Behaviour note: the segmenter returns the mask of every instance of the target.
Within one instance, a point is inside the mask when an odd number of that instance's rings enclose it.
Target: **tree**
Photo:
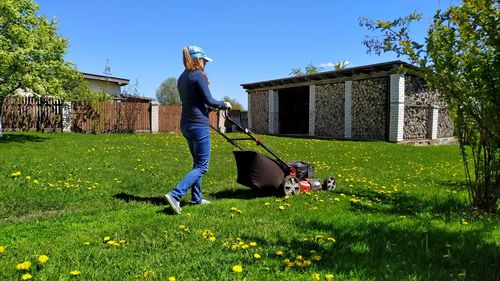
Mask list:
[[[378,53],[390,51],[394,52],[399,56],[404,56],[411,62],[419,66],[429,87],[436,90],[448,103],[450,108],[454,114],[469,193],[472,207],[488,212],[496,212],[500,189],[500,86],[499,82],[500,64],[497,49],[500,41],[498,29],[500,17],[498,0],[463,0],[460,6],[452,6],[444,11],[437,11],[429,28],[424,44],[418,43],[410,38],[408,30],[410,24],[421,19],[423,15],[415,13],[392,21],[375,21],[365,18],[360,20],[360,24],[371,30],[382,32],[382,41],[376,37],[367,37],[364,43],[370,52]]]
[[[346,60],[341,60],[343,61],[340,61],[333,63],[333,66],[334,70],[341,70],[347,68],[350,64],[350,62]]]
[[[229,102],[231,105],[233,110],[238,110],[243,111],[245,110],[242,104],[235,99],[233,98],[227,97],[229,96],[224,96],[223,99],[224,102]]]
[[[181,105],[181,102],[179,93],[177,87],[177,79],[172,77],[170,77],[163,81],[158,89],[157,89],[156,93],[156,97],[158,101],[161,105],[171,105],[176,106]]]
[[[319,66],[314,66],[312,62],[305,67],[305,72],[302,71],[300,67],[292,69],[289,75],[292,76],[299,76],[303,75],[314,74],[319,72],[323,70],[323,68]]]
[[[49,22],[43,15],[36,15],[39,7],[33,0],[1,0],[0,5],[0,116],[2,116],[3,103],[6,97],[15,95],[20,90],[35,93],[41,96],[51,96],[64,99],[81,98],[86,96],[90,92],[81,73],[77,71],[73,64],[64,60],[64,56],[69,42],[58,35],[55,21]],[[0,119],[0,133],[1,131],[1,117]]]

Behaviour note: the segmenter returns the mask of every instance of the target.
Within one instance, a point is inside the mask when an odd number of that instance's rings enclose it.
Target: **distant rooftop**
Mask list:
[[[84,78],[89,79],[112,82],[118,84],[121,86],[128,85],[130,80],[128,79],[110,76],[87,73],[82,73],[84,77]]]
[[[244,89],[249,90],[260,88],[270,87],[298,83],[307,82],[346,77],[377,72],[382,72],[397,73],[402,65],[404,68],[418,71],[417,67],[408,63],[399,60],[397,61],[392,61],[381,63],[348,68],[337,70],[303,75],[271,80],[250,83],[242,84],[241,85]]]

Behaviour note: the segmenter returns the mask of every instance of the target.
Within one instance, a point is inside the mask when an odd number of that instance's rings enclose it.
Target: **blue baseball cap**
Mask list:
[[[202,58],[207,61],[211,63],[212,59],[206,56],[205,53],[202,48],[198,47],[200,46],[190,45],[192,46],[188,46],[188,49],[190,54],[192,58]]]

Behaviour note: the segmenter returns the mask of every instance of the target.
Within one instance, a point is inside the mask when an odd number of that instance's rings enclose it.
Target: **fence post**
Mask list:
[[[150,115],[151,125],[151,133],[158,133],[159,131],[159,103],[155,101],[152,101],[150,104],[151,108],[150,112],[151,116]]]
[[[62,105],[62,111],[61,109],[62,119],[62,131],[65,132],[71,132],[72,120],[72,103],[70,102],[64,102]]]

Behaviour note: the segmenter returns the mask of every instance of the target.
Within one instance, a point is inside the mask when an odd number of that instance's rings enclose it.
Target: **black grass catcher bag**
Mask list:
[[[245,186],[256,189],[268,189],[275,190],[279,188],[285,176],[284,172],[276,162],[266,156],[253,151],[232,151],[235,157],[237,168],[237,182]]]

